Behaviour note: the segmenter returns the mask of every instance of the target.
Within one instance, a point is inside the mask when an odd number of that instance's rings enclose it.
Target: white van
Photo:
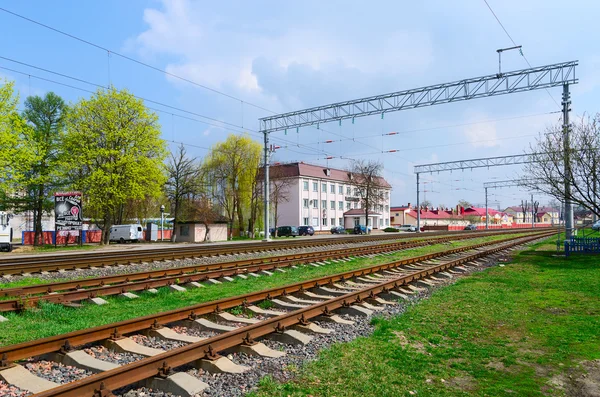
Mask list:
[[[109,241],[115,241],[120,243],[129,242],[137,242],[143,239],[143,230],[141,224],[130,224],[128,225],[113,225],[110,230]]]

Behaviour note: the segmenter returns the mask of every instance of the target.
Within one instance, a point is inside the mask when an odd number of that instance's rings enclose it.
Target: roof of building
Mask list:
[[[270,166],[270,172],[272,177],[310,177],[342,182],[347,183],[352,183],[349,179],[349,171],[309,164],[301,162],[294,163],[290,163],[274,165]],[[382,176],[379,180],[382,187],[391,188],[391,186]],[[329,169],[329,175],[326,174]]]
[[[352,209],[347,211],[343,213],[344,216],[349,215],[364,215],[365,211],[366,210],[362,209],[356,208],[357,209]],[[369,215],[382,215],[381,213],[375,212],[371,210],[368,211]]]

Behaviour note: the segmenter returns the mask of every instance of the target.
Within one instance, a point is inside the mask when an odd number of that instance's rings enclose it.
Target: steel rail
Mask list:
[[[379,235],[345,237],[341,236],[329,238],[289,240],[266,243],[249,243],[225,244],[210,247],[198,246],[158,249],[146,249],[133,252],[91,252],[72,254],[27,256],[23,258],[12,258],[0,259],[0,276],[9,275],[17,275],[27,273],[39,273],[45,271],[74,270],[80,268],[87,268],[146,262],[147,261],[164,261],[198,257],[244,254],[262,252],[275,249],[286,249],[302,247],[317,247],[329,245],[405,239],[414,238],[413,234],[385,234]],[[459,235],[464,232],[437,232],[428,234],[431,236]]]
[[[464,247],[402,259],[366,268],[336,274],[279,287],[199,304],[155,314],[81,330],[4,347],[0,347],[0,355],[3,361],[15,361],[60,350],[64,345],[77,346],[113,337],[117,335],[124,335],[147,329],[156,324],[165,324],[196,317],[255,302],[316,287],[330,284],[335,282],[365,275],[371,273],[410,264],[459,253],[504,242],[524,238],[521,236],[512,237],[499,241],[486,242]],[[534,236],[544,235],[550,232],[536,232]]]
[[[164,376],[170,374],[172,369],[202,359],[215,359],[219,355],[215,353],[243,344],[252,344],[256,339],[275,332],[282,332],[288,327],[305,322],[312,318],[328,314],[337,309],[361,302],[378,294],[461,264],[531,241],[538,239],[542,236],[538,234],[530,237],[514,239],[510,242],[443,263],[423,270],[419,270],[372,286],[331,299],[247,326],[204,340],[184,346],[107,371],[33,395],[33,397],[62,397],[105,396],[110,395],[110,391],[154,376]]]
[[[140,291],[177,284],[186,284],[192,282],[199,282],[211,279],[285,267],[300,263],[307,263],[320,260],[347,258],[352,255],[363,255],[386,252],[401,249],[406,249],[442,243],[454,240],[474,239],[483,236],[490,236],[506,234],[507,233],[464,234],[459,236],[426,238],[407,241],[402,241],[372,246],[295,254],[210,264],[123,274],[119,275],[44,284],[4,289],[0,289],[0,296],[17,298],[12,299],[0,300],[0,312],[19,311],[31,307],[41,300],[54,303],[69,303],[102,296],[114,295],[126,292]],[[31,296],[42,293],[49,294],[40,296]]]

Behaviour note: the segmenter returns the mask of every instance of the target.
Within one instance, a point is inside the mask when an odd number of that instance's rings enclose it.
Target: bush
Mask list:
[[[385,232],[398,232],[399,230],[393,227],[386,227],[386,228],[382,230]]]

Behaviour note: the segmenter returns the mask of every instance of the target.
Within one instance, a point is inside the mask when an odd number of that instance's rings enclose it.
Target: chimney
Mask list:
[[[410,210],[412,207],[410,201],[407,205],[407,206]]]

